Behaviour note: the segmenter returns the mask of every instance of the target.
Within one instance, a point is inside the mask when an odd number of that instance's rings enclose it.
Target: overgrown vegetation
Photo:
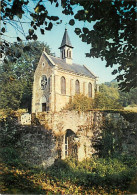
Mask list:
[[[7,158],[11,158],[10,160],[6,161],[0,163],[2,168],[0,178],[1,176],[1,193],[10,193],[14,194],[21,193],[26,194],[30,193],[45,194],[78,194],[76,193],[83,194],[126,194],[130,193],[129,189],[128,189],[134,180],[136,166],[135,159],[118,158],[101,159],[103,158],[97,159],[95,158],[83,161],[84,162],[78,162],[72,159],[61,160],[57,161],[54,165],[45,170],[34,167],[29,166],[18,160],[17,155],[12,151],[12,155],[10,155],[11,151],[6,149]]]
[[[85,111],[89,110],[93,108],[93,102],[92,98],[87,98],[89,97],[82,95],[84,94],[77,94],[72,98],[74,99],[70,98],[69,103],[66,105],[65,109],[70,110]]]
[[[45,170],[44,169],[28,165],[20,158],[20,148],[16,148],[16,143],[19,138],[20,134],[19,126],[15,122],[12,118],[3,119],[0,123],[1,128],[0,135],[0,141],[1,145],[0,150],[0,160],[1,170],[0,175],[1,193],[7,194],[16,194],[21,193],[26,194],[30,193],[45,194],[108,194],[127,194],[131,192],[135,193],[136,188],[132,189],[134,191],[130,191],[130,186],[135,182],[135,178],[137,169],[137,164],[136,160],[132,155],[122,153],[118,150],[121,148],[121,140],[119,140],[120,135],[118,129],[114,136],[113,133],[114,126],[109,124],[109,122],[107,126],[105,125],[106,130],[105,130],[100,143],[103,147],[99,148],[100,153],[92,158],[79,162],[74,159],[58,160],[50,167]],[[115,138],[115,143],[113,139],[113,138]]]
[[[84,111],[95,109],[107,110],[114,109],[118,109],[118,110],[122,109],[126,106],[130,105],[135,107],[137,104],[136,96],[137,94],[137,88],[133,89],[128,93],[119,91],[117,82],[107,82],[109,83],[102,84],[101,83],[99,92],[96,93],[94,99],[90,98],[87,97],[82,94],[77,94],[72,98],[71,98],[69,102],[66,106],[65,109],[71,110]]]

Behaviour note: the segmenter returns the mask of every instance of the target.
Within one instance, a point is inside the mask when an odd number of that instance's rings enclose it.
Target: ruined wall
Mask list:
[[[109,123],[113,125],[113,129],[114,139],[115,137],[118,141],[119,139],[119,147],[121,147],[121,152],[126,154],[127,153],[131,155],[132,154],[137,157],[137,113],[124,112],[125,111],[121,112],[113,112],[115,113],[109,112],[104,112],[104,119],[111,122]]]
[[[20,156],[22,159],[24,161],[29,164],[36,166],[40,166],[41,167],[46,168],[52,165],[57,157],[56,147],[56,143],[55,138],[52,133],[51,131],[46,130],[41,126],[20,126],[19,135],[20,135],[18,141],[16,145],[17,148],[20,148]]]
[[[52,130],[55,135],[57,138],[62,137],[61,139],[62,141],[61,146],[62,144],[61,153],[61,158],[63,159],[67,157],[65,154],[65,138],[67,130],[72,130],[75,134],[75,141],[74,145],[77,146],[78,160],[82,160],[91,156],[94,152],[94,147],[93,149],[91,140],[94,135],[95,134],[99,134],[101,127],[103,114],[100,112],[92,112],[94,111],[88,112],[68,111],[64,111],[56,113],[37,113],[32,115],[32,120],[37,118],[37,122],[45,126],[46,129]]]
[[[106,131],[104,125],[103,127],[104,121],[108,120],[111,121],[112,125],[110,126],[110,130],[115,137],[114,138],[120,137],[119,139],[121,150],[126,153],[132,153],[136,155],[137,155],[137,124],[135,118],[134,119],[135,115],[134,113],[132,117],[131,115],[132,121],[127,120],[129,119],[129,118],[128,114],[124,115],[122,113],[109,111],[109,112],[92,111],[88,112],[68,111],[61,111],[63,112],[53,113],[37,113],[36,116],[39,121],[41,124],[45,125],[45,128],[50,129],[54,132],[56,136],[62,136],[62,153],[61,157],[63,160],[66,156],[65,155],[65,135],[67,130],[69,129],[73,131],[76,135],[75,143],[78,147],[78,160],[82,160],[91,156],[92,156],[92,154],[96,152],[95,147],[94,149],[95,142],[102,138],[102,131]],[[111,129],[112,127],[113,125],[113,129]]]
[[[32,126],[20,126],[20,131],[19,129],[21,135],[17,144],[19,148],[21,145],[21,156],[24,161],[31,164],[45,167],[46,168],[54,163],[55,159],[59,158],[63,159],[67,157],[66,152],[65,144],[67,131],[70,130],[75,134],[71,143],[71,147],[73,146],[76,150],[78,154],[74,156],[80,161],[86,158],[90,158],[93,154],[97,152],[96,148],[94,147],[96,142],[100,141],[103,137],[102,135],[105,130],[104,121],[109,121],[112,123],[109,127],[112,134],[114,138],[118,138],[118,147],[120,147],[122,153],[128,153],[137,156],[137,123],[135,114],[126,114],[115,112],[110,112],[92,111],[88,112],[66,111],[55,113],[42,113],[32,114]]]

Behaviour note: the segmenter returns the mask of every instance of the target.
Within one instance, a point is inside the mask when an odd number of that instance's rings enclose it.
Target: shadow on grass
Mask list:
[[[98,167],[94,168],[91,167],[89,171],[85,168],[84,170],[84,166],[87,166],[81,164],[81,167],[77,168],[76,169],[71,167],[67,162],[61,160],[57,160],[54,165],[53,165],[46,170],[48,174],[54,178],[56,180],[58,180],[63,183],[65,181],[70,181],[78,186],[82,186],[85,188],[92,188],[92,186],[96,187],[97,188],[100,186],[109,190],[117,188],[118,189],[123,190],[127,190],[129,185],[132,180],[134,176],[135,170],[131,168],[131,169],[118,171],[116,173],[115,171],[110,173],[109,170],[109,169],[111,165],[109,167],[109,159],[108,161],[108,167],[106,165],[101,165],[102,162],[95,162],[99,164]],[[105,167],[106,166],[106,172],[102,172]]]
[[[46,194],[48,193],[55,194],[55,188],[59,188],[59,190],[65,188],[63,189],[69,190],[65,183],[73,184],[75,186],[80,186],[84,190],[92,189],[92,187],[98,189],[100,186],[106,190],[106,192],[110,193],[112,189],[127,190],[130,182],[133,177],[133,173],[129,171],[125,171],[103,175],[102,174],[103,170],[99,171],[99,168],[96,168],[89,167],[89,172],[87,169],[86,160],[83,164],[76,161],[72,163],[70,159],[69,161],[58,160],[50,167],[45,170],[40,168],[33,167],[23,163],[20,159],[16,158],[12,159],[1,158],[0,160],[2,165],[1,178],[1,183],[2,189],[1,193],[18,194],[22,193],[23,194]],[[42,183],[43,182],[50,187],[43,189]],[[73,163],[75,163],[75,167],[73,167]],[[100,168],[103,169],[103,164]]]

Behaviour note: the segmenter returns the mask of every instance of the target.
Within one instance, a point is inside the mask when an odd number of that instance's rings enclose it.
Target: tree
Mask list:
[[[122,105],[122,106],[127,107],[125,106],[134,105],[132,106],[137,105],[137,88],[133,88],[135,89],[131,89],[129,93],[119,91],[120,96],[119,101]]]
[[[32,90],[32,88],[34,73],[35,70],[39,60],[41,54],[44,48],[49,55],[50,53],[49,45],[48,47],[46,44],[37,41],[28,43],[24,44],[22,43],[16,44],[18,43],[14,43],[9,47],[9,51],[10,51],[14,53],[17,52],[22,55],[19,55],[15,62],[13,58],[8,56],[4,59],[7,60],[7,63],[3,62],[1,66],[0,72],[1,70],[0,79],[0,107],[9,109],[8,108],[16,110],[20,107],[29,109],[30,112],[31,108]]]
[[[79,28],[75,28],[75,32],[81,39],[84,42],[91,45],[91,50],[85,55],[88,57],[92,57],[101,58],[102,60],[106,60],[106,67],[115,67],[116,63],[120,66],[111,73],[114,74],[118,73],[120,74],[116,77],[117,81],[122,81],[119,85],[121,90],[128,91],[133,88],[137,87],[137,76],[136,55],[137,51],[136,40],[136,21],[136,1],[134,0],[129,1],[115,0],[106,1],[102,0],[95,0],[91,1],[87,0],[83,1],[79,0],[62,0],[61,5],[63,10],[62,13],[64,14],[74,16],[69,22],[70,25],[74,25],[76,20],[82,21],[89,23],[94,22],[93,29],[86,27]],[[61,21],[58,16],[52,16],[49,14],[49,10],[47,10],[46,4],[44,0],[36,0],[35,3],[30,6],[29,2],[32,3],[32,1],[23,0],[23,1],[18,0],[8,1],[6,0],[1,2],[1,17],[3,21],[2,26],[2,34],[3,36],[9,24],[13,26],[25,36],[27,40],[37,40],[36,30],[40,28],[41,34],[44,34],[45,30],[51,30],[54,24],[59,24]],[[23,22],[28,22],[30,26],[26,35],[22,29]],[[58,8],[60,0],[48,0],[52,5]],[[1,52],[5,53],[6,47],[8,47],[8,43],[4,40],[2,42],[2,48]],[[17,41],[21,41],[21,37],[17,37]],[[25,17],[29,18],[29,21],[24,20]],[[73,9],[76,5],[78,9]]]
[[[122,107],[119,101],[119,93],[118,88],[114,87],[113,86],[112,88],[113,84],[109,86],[108,86],[104,84],[103,83],[100,87],[100,92],[97,93],[94,100],[94,106],[95,108],[104,109],[118,109],[122,108]]]
[[[89,110],[93,108],[93,102],[92,98],[87,98],[89,97],[82,95],[84,94],[77,94],[72,98],[71,98],[69,102],[66,106],[65,109],[70,110],[85,111]]]

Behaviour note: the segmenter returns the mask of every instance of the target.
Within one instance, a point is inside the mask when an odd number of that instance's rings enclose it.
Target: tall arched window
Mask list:
[[[64,51],[64,59],[66,55],[65,54],[65,48]]]
[[[66,81],[65,77],[62,76],[61,79],[61,94],[66,94]]]
[[[76,80],[75,85],[75,92],[76,94],[80,94],[80,85],[79,80]]]
[[[71,58],[71,51],[69,51],[69,58]]]
[[[88,85],[88,96],[91,97],[92,97],[92,84],[90,82]]]
[[[64,58],[63,53],[63,49],[62,52],[62,60]]]
[[[67,51],[67,57],[69,57],[69,48]]]

